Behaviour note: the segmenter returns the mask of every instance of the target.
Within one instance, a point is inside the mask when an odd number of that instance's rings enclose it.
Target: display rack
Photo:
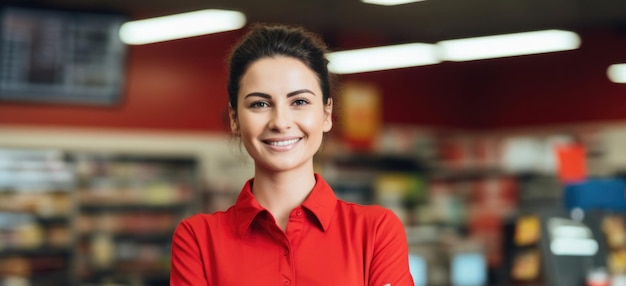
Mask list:
[[[556,184],[554,175],[537,173],[531,168],[523,173],[504,168],[502,155],[499,150],[503,148],[503,139],[487,137],[441,136],[434,134],[419,134],[407,142],[395,138],[382,138],[380,142],[404,142],[395,145],[373,148],[368,152],[358,152],[344,147],[341,143],[329,146],[318,158],[318,165],[322,174],[333,188],[339,198],[363,204],[378,204],[394,211],[406,227],[412,253],[426,261],[428,277],[424,278],[424,285],[448,285],[466,273],[453,271],[455,263],[474,261],[466,265],[477,268],[476,279],[485,282],[477,285],[493,285],[501,280],[500,268],[503,262],[503,242],[502,229],[507,218],[519,212],[521,207],[554,207],[560,185]],[[459,244],[469,247],[458,252],[451,250]],[[534,202],[547,197],[551,199],[540,205]],[[530,192],[536,188],[544,192]]]
[[[196,161],[192,158],[167,158],[135,155],[76,153],[71,156],[77,168],[77,196],[78,204],[77,227],[78,239],[76,255],[77,259],[76,270],[79,282],[100,285],[107,283],[115,283],[125,285],[169,285],[169,275],[171,240],[174,229],[181,219],[190,215],[199,208],[194,203],[198,182]]]
[[[75,213],[74,195],[74,178],[72,166],[67,161],[63,153],[55,150],[1,149],[0,154],[0,285],[9,285],[10,281],[24,285],[40,286],[73,285],[71,273],[73,246],[75,239],[72,220]]]

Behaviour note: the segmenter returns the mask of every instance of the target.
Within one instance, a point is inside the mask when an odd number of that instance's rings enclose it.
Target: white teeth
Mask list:
[[[299,141],[301,139],[299,138],[295,138],[297,139],[293,139],[284,141],[273,141],[267,142],[271,145],[276,146],[285,146],[293,144]]]

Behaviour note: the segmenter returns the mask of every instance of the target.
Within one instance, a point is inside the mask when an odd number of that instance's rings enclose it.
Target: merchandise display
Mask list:
[[[199,209],[194,200],[198,192],[197,161],[190,158],[72,152],[52,150],[0,149],[0,285],[59,285],[102,285],[114,283],[125,285],[168,285],[171,236],[178,222]]]
[[[169,285],[169,262],[171,238],[174,229],[180,220],[198,209],[193,200],[197,186],[197,166],[193,158],[167,158],[132,155],[75,153],[71,157],[77,169],[77,194],[78,208],[76,221],[77,245],[78,249],[76,253],[78,281],[82,283],[118,283],[125,285],[139,282],[148,285]]]
[[[74,214],[73,199],[74,178],[72,165],[67,162],[63,153],[56,150],[36,150],[0,149],[0,284],[21,281],[28,283],[19,285],[70,285],[72,280],[70,274],[73,256],[72,218]]]
[[[614,67],[626,65],[626,1],[415,1],[395,6],[374,5],[368,1],[214,1],[9,1],[0,4],[0,286],[162,286],[194,276],[197,285],[210,277],[245,278],[257,285],[268,281],[242,270],[242,262],[264,262],[234,254],[231,247],[213,243],[177,243],[180,222],[196,214],[226,211],[234,205],[247,181],[254,178],[254,195],[270,225],[290,247],[298,245],[288,234],[295,234],[290,211],[301,219],[301,212],[292,208],[311,196],[310,158],[314,172],[326,181],[338,199],[362,205],[380,205],[399,217],[392,238],[400,239],[403,225],[408,243],[409,269],[416,286],[626,286],[626,82],[615,82]],[[259,56],[274,72],[257,72],[256,58],[238,68],[237,49],[254,26],[266,22],[297,26],[315,33],[328,47],[306,56],[324,56],[319,63],[305,61],[308,71],[279,79],[283,66],[292,66],[288,58]],[[486,59],[451,60],[447,43],[484,38],[498,39],[541,29],[560,29],[574,44],[564,51]],[[129,25],[164,20],[223,8],[239,18],[239,27],[226,32],[189,35],[185,38],[149,44],[122,41]],[[435,56],[441,63],[362,72],[336,72],[331,54],[404,47],[424,47],[422,55]],[[181,246],[215,245],[236,263],[229,265],[211,250],[208,255]],[[279,253],[282,267],[305,256],[298,249]],[[303,284],[300,267],[274,284]],[[315,243],[308,253],[341,255]],[[397,52],[380,62],[411,61]],[[384,262],[384,273],[407,269]],[[306,221],[320,222],[306,204]],[[387,247],[373,257],[400,249],[405,257],[405,248]],[[172,30],[181,31],[208,25],[188,24]],[[362,251],[350,239],[341,246]],[[513,47],[533,46],[530,37]],[[376,282],[380,286],[400,284],[387,279]],[[349,236],[367,233],[347,227]],[[207,275],[206,265],[214,266],[216,275]],[[375,61],[375,55],[349,65]],[[497,50],[497,42],[479,51]],[[304,117],[321,108],[312,121]],[[337,277],[355,277],[339,270]],[[199,237],[197,230],[182,239]],[[557,43],[545,37],[541,43]],[[287,11],[305,11],[302,16]]]
[[[464,271],[453,273],[453,265],[472,262],[470,268],[484,268],[485,277],[471,276],[483,285],[541,285],[552,282],[567,285],[574,280],[554,276],[555,269],[546,266],[554,261],[580,268],[581,275],[595,267],[606,267],[608,278],[617,277],[622,274],[623,247],[612,246],[605,259],[605,245],[597,238],[601,234],[594,228],[585,231],[589,237],[577,242],[585,246],[575,249],[556,249],[557,254],[550,252],[551,239],[556,239],[557,246],[570,242],[571,237],[557,237],[563,228],[554,234],[548,231],[548,220],[540,215],[556,210],[563,219],[569,217],[568,212],[580,208],[585,214],[572,213],[573,217],[582,216],[592,221],[590,211],[622,213],[625,204],[623,179],[619,175],[624,166],[607,164],[615,161],[598,151],[605,140],[616,137],[615,132],[593,132],[592,136],[584,130],[570,133],[549,132],[525,135],[518,134],[454,135],[393,126],[383,128],[377,143],[368,152],[358,149],[351,149],[348,143],[329,141],[319,161],[318,167],[341,198],[365,204],[380,204],[393,210],[406,225],[410,243],[414,272],[427,274],[423,279],[434,286],[463,280]],[[458,256],[448,249],[470,242],[477,246],[472,253],[482,258]],[[604,224],[612,240],[618,240],[620,232],[613,219],[607,218]],[[588,167],[590,163],[605,175],[600,177]],[[575,254],[572,259],[564,253],[568,251]],[[420,152],[416,152],[411,146],[419,146]],[[592,257],[593,262],[578,257]],[[584,225],[595,225],[591,221],[585,221]],[[574,278],[582,281],[585,275]]]
[[[576,180],[563,180],[559,173],[569,157],[546,159],[551,147],[562,146],[568,136],[456,136],[390,127],[375,140],[370,151],[354,150],[331,136],[315,161],[316,171],[326,178],[339,198],[363,204],[380,204],[394,211],[405,224],[409,241],[411,268],[417,285],[460,285],[471,279],[479,285],[549,285],[566,285],[572,281],[554,275],[561,270],[549,265],[568,265],[580,270],[576,280],[620,282],[626,272],[624,234],[624,167],[584,139],[575,149],[576,161],[602,168],[602,176],[590,168],[578,169]],[[250,176],[234,157],[216,151],[205,157],[143,155],[138,152],[89,152],[7,148],[0,151],[0,283],[21,283],[25,285],[168,285],[171,234],[179,220],[194,213],[222,210],[233,204],[240,187],[235,178]],[[587,236],[574,256],[555,253],[549,248],[552,241],[563,239],[563,228],[551,228],[551,217],[574,220],[563,225],[576,227],[578,222],[589,229],[577,228],[579,233]],[[599,145],[608,137],[594,137],[594,144]],[[581,180],[581,169],[587,177]],[[200,163],[204,172],[200,179]],[[471,273],[460,269],[474,269]],[[580,158],[581,153],[591,158]]]

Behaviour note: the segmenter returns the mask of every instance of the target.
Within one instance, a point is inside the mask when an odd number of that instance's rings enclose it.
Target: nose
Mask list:
[[[284,107],[276,106],[271,113],[271,117],[267,126],[272,130],[277,132],[281,132],[290,128],[291,126],[291,121],[289,109]]]

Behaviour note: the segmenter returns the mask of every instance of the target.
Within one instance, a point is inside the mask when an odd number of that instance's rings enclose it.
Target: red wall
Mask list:
[[[516,126],[591,121],[626,120],[626,85],[610,84],[605,73],[609,64],[626,61],[626,35],[610,31],[581,32],[583,44],[579,50],[558,53],[460,63],[446,62],[437,65],[342,76],[339,81],[364,81],[376,83],[382,90],[384,98],[383,117],[385,122],[426,126],[447,126],[478,129],[500,128]],[[93,127],[203,132],[226,130],[221,119],[227,105],[225,56],[242,32],[238,31],[129,48],[126,89],[122,102],[112,107],[97,107],[9,102],[0,102],[0,124],[47,126]]]
[[[596,121],[600,122],[626,119],[626,85],[613,83],[607,78],[606,70],[611,64],[626,63],[626,33],[613,31],[592,31],[580,33],[582,40],[581,48],[573,51],[495,60],[490,60],[473,63],[454,63],[465,78],[460,80],[467,88],[467,94],[458,94],[461,105],[468,109],[466,127],[486,129],[530,125],[575,123]]]

